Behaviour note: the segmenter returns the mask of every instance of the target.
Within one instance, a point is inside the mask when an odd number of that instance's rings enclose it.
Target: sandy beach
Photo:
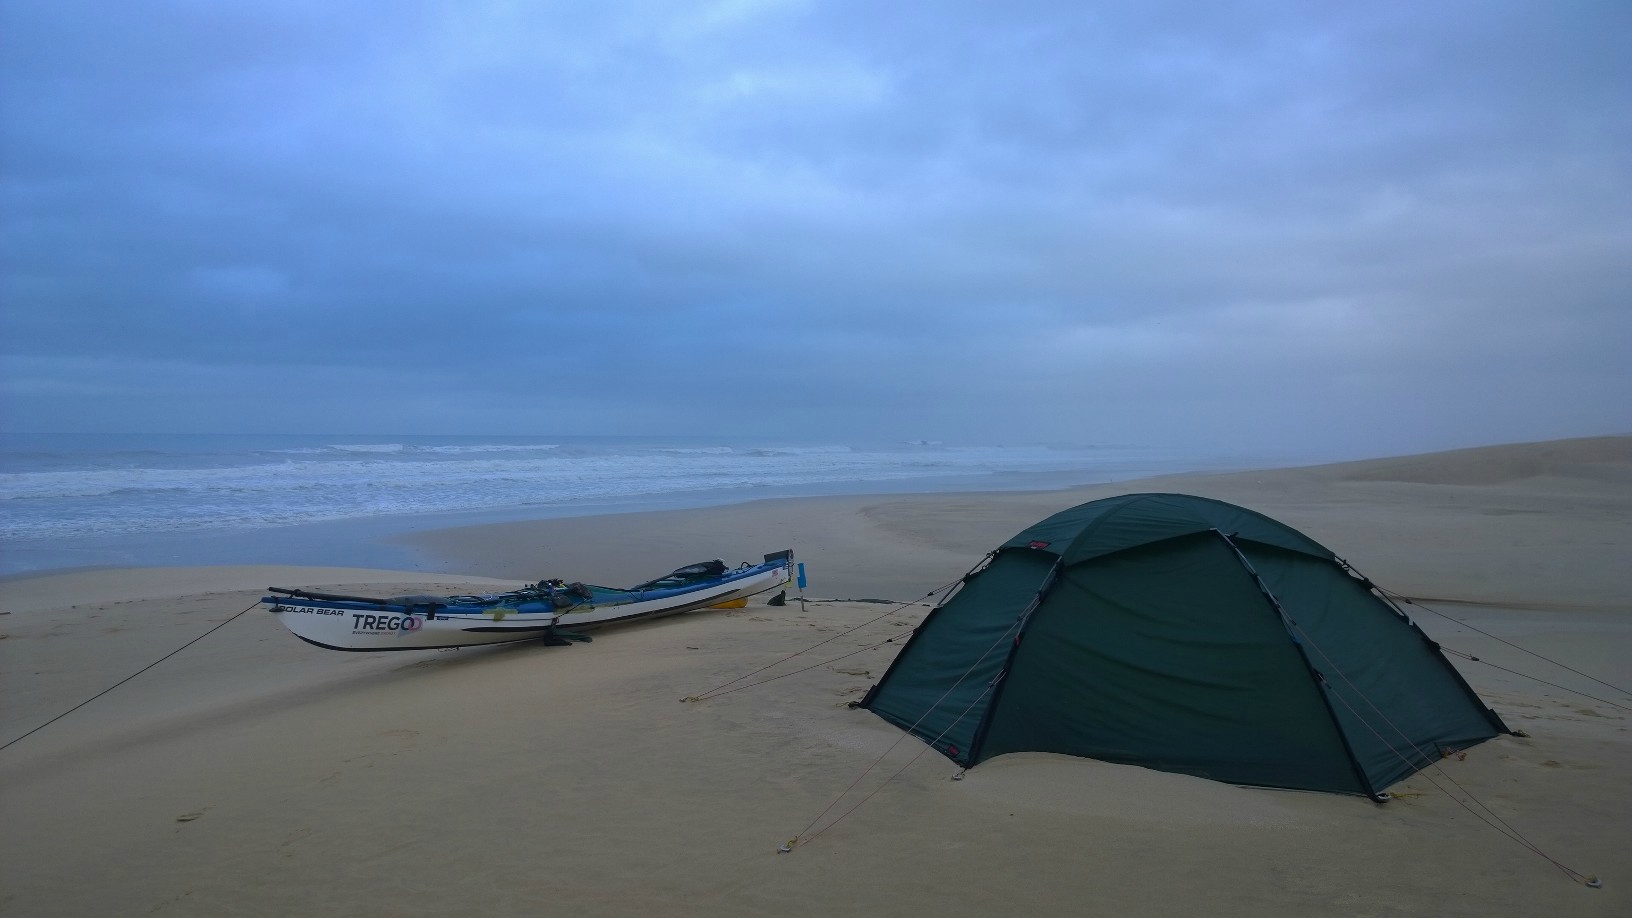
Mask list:
[[[156,668],[0,753],[0,912],[10,915],[923,915],[1632,915],[1632,698],[1433,614],[1413,617],[1445,646],[1601,699],[1597,700],[1464,659],[1454,661],[1483,698],[1526,737],[1501,736],[1394,787],[1394,801],[1235,787],[1191,777],[1039,753],[999,757],[952,781],[958,768],[868,712],[847,708],[888,667],[895,643],[705,702],[680,702],[870,620],[875,622],[762,674],[776,676],[907,633],[929,610],[922,600],[1008,537],[1051,512],[1111,494],[1163,490],[1219,498],[1269,514],[1322,542],[1387,588],[1614,685],[1632,687],[1632,436],[1484,448],[1308,468],[1172,477],[1052,492],[790,499],[693,510],[523,522],[420,533],[404,541],[448,573],[288,567],[148,568],[65,572],[0,581],[0,742],[14,739],[253,605],[267,585],[445,593],[486,590],[550,576],[624,586],[698,559],[735,563],[788,547],[809,567],[808,603],[709,612],[599,631],[590,645],[375,654],[330,653],[295,640],[272,616],[254,608]],[[1469,814],[1470,793],[1553,859],[1604,882],[1591,890]],[[820,834],[788,855],[776,848],[812,825]]]

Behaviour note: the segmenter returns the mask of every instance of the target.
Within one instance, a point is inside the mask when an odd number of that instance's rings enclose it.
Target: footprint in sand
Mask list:
[[[179,823],[182,823],[194,821],[202,817],[209,808],[209,806],[201,809],[180,815],[174,820]]]
[[[285,841],[281,843],[280,847],[286,848],[301,842],[313,834],[314,830],[310,827],[300,827],[289,833]]]

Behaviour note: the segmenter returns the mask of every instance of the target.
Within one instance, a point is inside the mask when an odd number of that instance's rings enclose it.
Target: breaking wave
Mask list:
[[[122,442],[109,448],[27,448],[0,453],[0,540],[32,541],[165,531],[241,530],[381,515],[650,501],[707,491],[791,491],[853,482],[886,485],[963,478],[969,487],[1004,476],[1081,471],[1087,481],[1131,460],[1143,471],[1165,471],[1145,452],[1136,457],[1096,448],[1022,447],[947,447],[927,442],[870,447],[848,445],[642,441],[612,438],[515,442],[446,438],[395,438],[374,442],[341,440],[288,442],[266,437],[200,444]]]

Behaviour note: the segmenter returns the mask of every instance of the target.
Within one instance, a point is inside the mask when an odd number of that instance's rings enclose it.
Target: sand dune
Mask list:
[[[1418,610],[1422,626],[1447,646],[1599,696],[1599,702],[1476,663],[1461,664],[1477,691],[1529,738],[1500,737],[1396,787],[1397,801],[1380,808],[1354,798],[1242,788],[1142,769],[1037,753],[1000,757],[952,781],[956,768],[870,714],[846,708],[888,666],[894,643],[706,702],[679,702],[830,637],[828,646],[765,672],[772,676],[908,634],[927,606],[818,602],[702,614],[600,632],[592,645],[341,655],[300,644],[268,614],[251,611],[130,684],[0,753],[0,912],[17,915],[812,914],[1622,915],[1632,913],[1632,699],[1526,656],[1451,620]],[[1245,503],[1299,526],[1400,589],[1455,600],[1441,610],[1618,685],[1632,685],[1632,593],[1619,566],[1632,554],[1632,495],[1624,483],[1627,437],[1281,471],[1177,478],[1044,494],[847,498],[505,526],[436,534],[426,541],[475,574],[531,579],[551,572],[627,582],[706,555],[736,561],[791,544],[811,565],[814,596],[913,598],[966,568],[984,551],[1044,513],[1101,495],[1136,490],[1182,490]],[[495,584],[470,577],[329,569],[203,568],[68,573],[0,582],[1,740],[9,740],[246,608],[267,585],[461,591]],[[1604,878],[1603,890],[1584,889],[1456,803],[1468,791],[1561,862]],[[815,821],[816,840],[784,856],[776,846]]]
[[[1333,476],[1347,481],[1387,481],[1466,486],[1501,484],[1543,477],[1632,484],[1632,437],[1599,437],[1459,450],[1431,454],[1340,464],[1328,467]]]

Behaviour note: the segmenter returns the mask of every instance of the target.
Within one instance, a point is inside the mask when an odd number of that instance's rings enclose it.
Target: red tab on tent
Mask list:
[[[1035,540],[1028,543],[1028,547],[1032,549],[1037,549],[1039,550],[1048,548],[1051,543],[1048,541],[1037,541]]]

